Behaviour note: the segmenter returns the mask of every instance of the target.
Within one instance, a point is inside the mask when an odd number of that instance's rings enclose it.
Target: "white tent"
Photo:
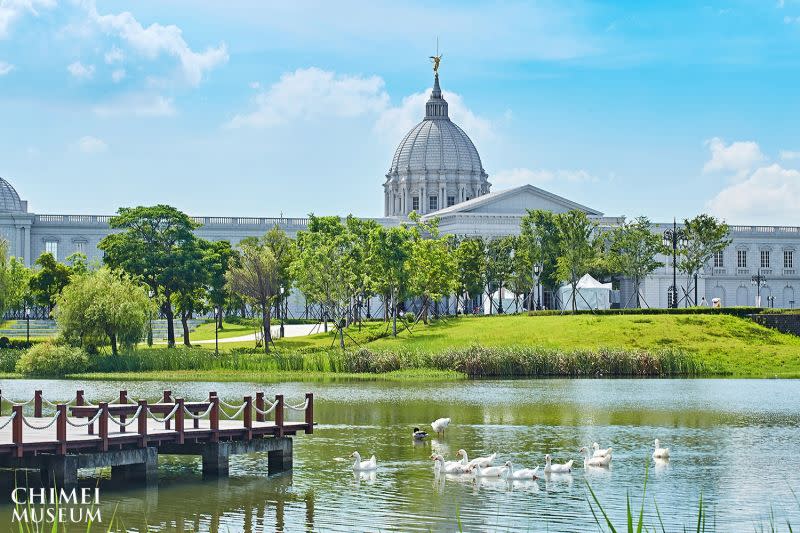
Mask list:
[[[502,293],[502,305],[503,313],[514,313],[519,311],[523,311],[523,306],[525,302],[525,297],[521,295],[519,297],[513,292],[507,288],[503,288]],[[497,314],[500,302],[500,290],[496,290],[492,295],[491,301],[484,293],[483,302],[483,310],[484,314],[490,314],[490,306],[491,308],[491,314]]]
[[[575,296],[576,308],[580,310],[593,309],[609,309],[612,287],[612,283],[602,283],[595,279],[588,272],[577,283]],[[572,301],[573,293],[571,284],[566,284],[559,288],[558,294],[562,309],[572,310]]]

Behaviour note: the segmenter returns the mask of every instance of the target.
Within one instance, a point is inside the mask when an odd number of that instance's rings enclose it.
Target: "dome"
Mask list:
[[[0,212],[23,212],[25,211],[23,203],[14,187],[1,177],[0,180]]]

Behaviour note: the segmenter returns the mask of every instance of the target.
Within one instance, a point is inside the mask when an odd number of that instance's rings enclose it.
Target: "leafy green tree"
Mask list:
[[[499,291],[499,300],[497,310],[499,314],[505,312],[502,306],[503,292],[503,287],[510,278],[512,271],[512,252],[514,249],[514,242],[512,237],[503,237],[490,240],[486,246],[486,255],[484,279],[484,285],[489,302],[490,315],[494,306],[493,298],[496,291]]]
[[[691,219],[686,219],[682,229],[687,242],[686,246],[680,250],[680,256],[678,264],[678,269],[687,276],[687,287],[691,286],[691,281],[717,252],[721,252],[731,243],[729,226],[725,223],[708,214],[701,214]],[[688,295],[686,301],[686,306],[690,305]]]
[[[393,336],[397,335],[398,302],[404,297],[407,289],[409,272],[406,267],[411,255],[411,245],[414,235],[405,225],[391,228],[385,228],[377,226],[371,230],[369,237],[369,246],[370,254],[367,259],[367,266],[371,276],[372,287],[375,291],[384,296],[384,304],[387,314],[391,310]]]
[[[661,236],[652,232],[652,225],[647,217],[639,217],[613,229],[608,236],[609,240],[608,264],[612,271],[627,277],[633,281],[635,297],[635,308],[641,307],[640,298],[640,288],[642,279],[664,264],[656,260],[656,255],[662,251]]]
[[[57,262],[53,255],[49,253],[43,253],[35,262],[36,268],[30,278],[29,283],[30,290],[34,298],[36,304],[47,307],[50,312],[52,312],[57,297],[69,282],[71,271],[67,265]]]
[[[532,295],[535,281],[533,271],[534,258],[532,254],[533,250],[521,236],[511,237],[513,245],[511,263],[511,270],[509,278],[509,286],[515,295],[515,311],[518,312],[520,304],[520,296],[528,294]]]
[[[196,314],[206,311],[209,306],[207,287],[210,280],[212,263],[207,260],[205,249],[210,243],[204,240],[196,238],[186,243],[182,250],[180,263],[174,265],[174,269],[179,275],[172,294],[172,303],[177,311],[181,322],[183,341],[184,346],[191,346],[190,338],[189,319]]]
[[[167,321],[168,346],[175,347],[174,314],[172,297],[182,286],[188,260],[192,259],[197,250],[196,239],[193,230],[199,226],[189,216],[175,208],[167,205],[158,205],[150,207],[121,208],[109,223],[111,228],[119,231],[105,237],[98,246],[104,253],[104,262],[113,269],[120,269],[141,279],[153,292],[160,302],[161,310]]]
[[[411,254],[407,263],[409,291],[412,295],[420,296],[422,300],[421,318],[426,325],[428,321],[430,304],[438,301],[446,295],[452,294],[456,289],[456,283],[457,263],[450,251],[450,236],[439,237],[438,218],[424,223],[415,212],[409,216],[416,225],[415,230],[416,234],[411,243]]]
[[[586,273],[595,263],[599,256],[599,245],[601,241],[596,238],[596,224],[588,219],[584,212],[575,210],[564,213],[560,213],[554,218],[558,239],[559,252],[556,261],[556,274],[559,280],[569,283],[571,287],[571,296],[572,310],[577,311],[577,283],[582,275]]]
[[[458,242],[455,248],[456,270],[456,309],[459,309],[459,297],[464,299],[464,311],[466,314],[466,301],[483,293],[483,275],[486,270],[486,254],[483,240],[476,238],[467,238]]]
[[[226,274],[227,286],[229,291],[240,295],[260,310],[262,320],[264,351],[268,353],[271,340],[271,307],[278,293],[280,285],[280,266],[271,249],[262,243],[244,242],[240,247],[240,252],[236,261],[232,261]]]
[[[229,241],[201,241],[201,247],[203,254],[203,262],[207,270],[208,300],[212,307],[218,307],[220,312],[216,319],[218,328],[223,330],[223,314],[230,299],[230,295],[226,288],[225,274],[236,253]]]
[[[106,267],[101,269],[73,275],[70,282],[58,296],[55,317],[62,335],[68,341],[79,346],[93,348],[108,343],[114,355],[118,354],[118,344],[129,349],[143,338],[152,306],[146,289],[126,274],[112,271]]]
[[[541,286],[556,290],[560,284],[556,272],[557,260],[559,253],[559,242],[557,229],[555,221],[557,214],[544,210],[529,210],[521,221],[521,233],[519,237],[519,247],[527,247],[528,255],[534,263],[538,263],[542,268],[538,279]]]
[[[30,293],[29,283],[31,272],[22,261],[15,257],[9,257],[7,254],[7,242],[0,238],[0,317],[10,309],[18,309],[24,306],[28,301]]]
[[[285,301],[289,297],[291,288],[294,284],[293,272],[291,266],[296,254],[296,248],[294,240],[288,237],[284,231],[275,226],[261,238],[261,243],[271,250],[278,264],[279,271],[278,276],[279,287],[284,287],[284,294],[279,293],[275,299],[275,304],[276,310],[280,310]]]

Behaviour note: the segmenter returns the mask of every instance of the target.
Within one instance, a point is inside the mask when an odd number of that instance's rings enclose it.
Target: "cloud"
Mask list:
[[[179,60],[184,78],[189,85],[198,86],[206,73],[216,67],[227,62],[229,58],[226,45],[222,43],[216,47],[209,47],[203,52],[193,51],[184,39],[182,31],[178,26],[153,23],[145,28],[130,12],[100,15],[92,4],[89,9],[90,17],[104,33],[118,37],[138,53],[150,59],[157,59],[162,53]]]
[[[167,98],[159,95],[143,94],[130,94],[115,100],[97,105],[93,108],[93,112],[99,116],[105,118],[125,116],[142,117],[164,117],[176,115],[176,112],[172,98]]]
[[[0,39],[6,39],[10,34],[10,29],[12,24],[26,13],[38,17],[40,8],[51,8],[56,6],[56,0],[0,0]]]
[[[795,220],[797,215],[797,207],[800,203],[800,171],[793,169],[786,169],[777,164],[761,167],[749,174],[746,178],[723,189],[712,199],[707,204],[708,209],[714,214],[725,219],[745,223],[757,223],[761,222],[773,224],[780,219],[787,221]]]
[[[3,61],[0,61],[0,76],[3,76],[8,74],[15,68],[14,65],[8,63]]]
[[[83,136],[75,144],[76,147],[80,152],[88,154],[95,154],[107,151],[108,147],[106,142],[96,137],[90,136]]]
[[[796,24],[794,23],[800,24],[800,16],[794,16],[796,17],[788,16],[784,16],[783,21],[786,24]]]
[[[126,70],[124,69],[115,69],[112,73],[111,77],[113,82],[116,83],[120,82],[120,81],[126,77]]]
[[[124,54],[122,50],[115,46],[112,49],[105,53],[104,56],[105,62],[108,64],[112,64],[122,62],[124,58]]]
[[[376,76],[366,77],[346,75],[339,75],[333,72],[313,67],[283,74],[279,81],[257,94],[254,99],[255,109],[248,113],[235,115],[228,123],[228,127],[236,128],[245,126],[268,127],[294,120],[306,120],[324,117],[350,118],[371,113],[377,113],[387,108],[389,100],[382,78]]]
[[[540,185],[559,181],[574,183],[597,182],[598,178],[585,170],[571,170],[561,169],[555,170],[520,168],[515,168],[498,172],[489,178],[491,182],[496,189],[505,189],[527,184]]]
[[[711,159],[704,165],[703,169],[704,173],[721,172],[732,172],[736,174],[736,177],[743,177],[747,172],[766,159],[756,142],[750,141],[744,141],[734,142],[728,145],[720,137],[716,137],[707,140],[705,144],[709,147],[711,154]]]
[[[95,68],[93,65],[83,65],[79,60],[68,65],[67,69],[72,76],[77,79],[83,80],[87,80],[92,78],[94,74]]]
[[[800,151],[782,150],[780,152],[780,159],[787,161],[800,159]]]

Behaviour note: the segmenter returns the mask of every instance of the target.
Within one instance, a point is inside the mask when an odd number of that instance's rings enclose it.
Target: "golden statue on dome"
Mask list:
[[[437,36],[436,55],[432,56],[429,56],[430,59],[433,65],[433,71],[438,74],[438,70],[440,63],[443,54],[440,54],[439,51],[438,37]]]

